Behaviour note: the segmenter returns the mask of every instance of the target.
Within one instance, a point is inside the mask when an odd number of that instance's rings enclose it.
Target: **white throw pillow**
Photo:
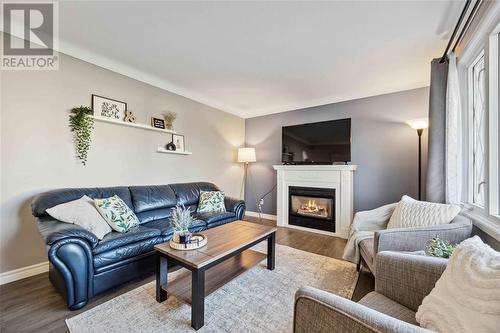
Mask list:
[[[429,295],[425,297],[416,314],[416,319],[422,327],[440,332],[455,333],[462,332],[500,332],[500,253],[483,243],[477,235],[462,242],[453,253],[444,272]]]
[[[54,218],[63,222],[75,224],[96,235],[97,239],[102,239],[107,234],[113,230],[110,227],[95,207],[94,200],[85,195],[79,199],[55,206],[46,210],[47,213]]]
[[[457,216],[461,209],[460,207],[456,205],[435,203],[416,200],[410,197],[405,195],[398,204],[393,213],[387,225],[387,229],[396,228],[410,228],[445,224],[449,223]]]

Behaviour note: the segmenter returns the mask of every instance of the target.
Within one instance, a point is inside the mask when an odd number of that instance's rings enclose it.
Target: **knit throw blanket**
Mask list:
[[[360,258],[359,249],[359,244],[362,240],[374,237],[374,232],[380,230],[386,229],[387,224],[398,203],[393,203],[372,210],[357,212],[350,227],[348,241],[345,247],[343,255],[343,259],[351,262],[358,263]]]

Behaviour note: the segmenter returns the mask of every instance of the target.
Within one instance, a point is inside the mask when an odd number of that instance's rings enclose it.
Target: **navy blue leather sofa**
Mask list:
[[[150,275],[154,272],[156,256],[153,249],[154,245],[167,241],[173,236],[173,229],[169,220],[171,210],[177,203],[182,204],[196,212],[200,191],[210,191],[219,190],[215,184],[201,182],[179,184],[146,186],[59,189],[40,194],[32,201],[32,212],[38,223],[38,228],[46,243],[50,266],[49,275],[50,281],[66,299],[69,309],[74,310],[82,308],[95,295],[116,286],[139,277]],[[76,225],[60,222],[47,214],[46,209],[62,203],[78,199],[84,195],[94,198],[105,198],[117,194],[136,214],[140,221],[140,226],[133,228],[127,233],[110,232],[100,242],[95,235]],[[193,233],[243,218],[246,207],[244,201],[225,197],[226,212],[194,214],[197,219],[192,228]]]

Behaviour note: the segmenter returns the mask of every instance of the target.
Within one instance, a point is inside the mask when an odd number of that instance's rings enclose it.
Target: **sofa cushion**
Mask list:
[[[358,303],[368,307],[372,309],[411,324],[418,325],[415,316],[415,312],[404,306],[390,299],[379,293],[375,292],[371,292],[364,296]]]
[[[53,207],[60,204],[79,199],[85,195],[93,199],[102,198],[107,198],[117,194],[129,207],[133,207],[129,189],[126,187],[105,187],[101,188],[74,188],[58,189],[46,192],[39,195],[34,198],[31,206],[32,208],[32,212],[35,217],[47,216],[46,209]]]
[[[169,185],[152,185],[150,186],[133,186],[129,187],[131,195],[132,200],[134,205],[135,211],[137,213],[164,208],[168,208],[173,207],[177,204],[177,199],[175,193]]]
[[[164,219],[156,220],[149,222],[143,224],[144,227],[156,229],[160,230],[162,236],[169,238],[173,235],[174,231],[169,218]],[[204,220],[195,220],[192,225],[189,229],[193,232],[197,232],[206,228],[207,224]]]
[[[124,244],[123,246],[104,252],[94,255],[93,263],[95,268],[99,268],[105,266],[121,261],[149,252],[153,251],[154,246],[164,241],[160,235],[156,237],[150,238],[133,243],[128,244]]]
[[[190,205],[195,205],[198,203],[201,190],[202,191],[219,191],[219,188],[215,185],[211,183],[205,182],[197,182],[195,183],[191,183],[171,184],[170,186],[175,193],[179,204],[187,206]]]
[[[109,225],[113,229],[119,232],[126,233],[132,228],[139,225],[139,221],[133,210],[129,208],[122,199],[115,195],[115,196],[109,198],[99,199],[94,199],[95,206],[99,212]]]
[[[208,227],[214,226],[214,224],[220,221],[227,220],[228,222],[236,220],[236,214],[233,212],[208,212],[206,213],[195,213],[194,216],[197,219],[202,220],[206,222]]]
[[[132,228],[126,233],[112,232],[106,235],[98,244],[93,250],[93,254],[99,254],[108,251],[134,243],[157,237],[161,235],[161,233],[159,229],[150,228],[142,226],[138,226],[133,228]]]
[[[104,236],[112,231],[110,227],[97,210],[92,199],[87,196],[83,196],[82,198],[55,206],[47,209],[46,211],[50,216],[62,222],[75,224],[92,233],[97,236],[98,239],[102,239]]]
[[[223,191],[200,191],[199,203],[197,209],[197,213],[214,212],[224,212],[226,211],[224,199],[225,195]]]

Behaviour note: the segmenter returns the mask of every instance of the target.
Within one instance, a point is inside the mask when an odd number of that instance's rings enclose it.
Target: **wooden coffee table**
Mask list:
[[[167,283],[168,263],[173,263],[186,268],[191,271],[191,326],[198,331],[204,324],[205,273],[210,268],[232,258],[243,255],[243,251],[267,239],[267,269],[273,270],[275,266],[275,250],[276,228],[243,221],[236,221],[231,223],[203,231],[208,238],[207,246],[191,251],[183,251],[172,249],[168,242],[157,245],[154,248],[159,255],[156,268],[156,301],[161,302],[167,299]]]

